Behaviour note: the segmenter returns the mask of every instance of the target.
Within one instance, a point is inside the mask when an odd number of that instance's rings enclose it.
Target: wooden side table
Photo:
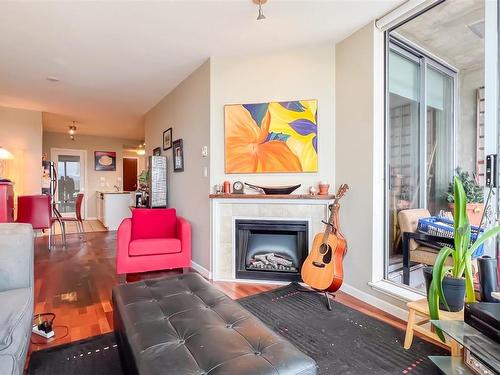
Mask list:
[[[437,335],[431,330],[429,312],[427,300],[425,298],[420,300],[406,303],[409,311],[408,320],[404,344],[404,349],[409,349],[412,343],[414,331],[418,332],[425,336],[437,341],[441,341]],[[455,320],[464,321],[464,314],[463,310],[456,312],[440,311],[439,314],[440,320]],[[445,344],[445,345],[449,347],[451,351],[451,356],[456,357],[461,357],[461,347],[455,340],[448,339]],[[423,325],[430,323],[427,327]]]

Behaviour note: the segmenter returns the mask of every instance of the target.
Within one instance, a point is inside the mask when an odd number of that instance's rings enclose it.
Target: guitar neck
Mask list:
[[[338,200],[336,199],[332,205],[332,209],[331,209],[329,218],[328,223],[326,226],[323,238],[323,243],[326,243],[329,236],[332,232],[335,227],[336,215],[336,211],[338,211]]]

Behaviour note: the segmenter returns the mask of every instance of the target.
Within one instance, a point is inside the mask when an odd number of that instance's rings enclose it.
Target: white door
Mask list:
[[[57,172],[57,186],[56,195],[54,198],[58,205],[59,212],[64,216],[74,216],[76,199],[77,195],[81,192],[85,194],[86,188],[86,150],[64,149],[51,148],[51,159],[55,164]],[[82,212],[82,216],[86,218],[86,205],[87,197],[85,196],[83,201]]]

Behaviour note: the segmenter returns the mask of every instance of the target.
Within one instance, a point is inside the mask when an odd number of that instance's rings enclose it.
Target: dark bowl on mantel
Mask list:
[[[267,195],[288,195],[292,193],[294,191],[301,186],[301,184],[290,186],[259,186],[246,183],[245,183],[249,188],[253,189],[262,193],[262,192]]]

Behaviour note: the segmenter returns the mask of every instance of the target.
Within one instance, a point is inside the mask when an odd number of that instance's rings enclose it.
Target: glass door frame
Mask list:
[[[450,76],[453,80],[453,90],[452,137],[453,155],[451,159],[451,170],[455,169],[457,157],[457,137],[459,98],[458,77],[458,70],[414,44],[400,36],[390,35],[391,29],[385,33],[385,92],[384,169],[384,260],[384,279],[388,282],[389,261],[388,257],[390,245],[390,171],[390,132],[389,67],[389,53],[393,51],[419,64],[420,77],[419,108],[419,181],[424,181],[427,186],[427,142],[422,140],[427,140],[427,69],[430,67],[446,75]],[[419,182],[419,207],[427,207],[427,189],[421,189],[421,182]],[[415,289],[403,284],[396,285],[421,293]]]
[[[50,153],[51,157],[51,161],[55,163],[56,170],[58,170],[58,155],[63,155],[80,156],[80,174],[81,180],[80,182],[81,186],[80,191],[84,193],[85,197],[82,204],[82,215],[85,220],[87,217],[87,207],[88,195],[86,191],[87,183],[87,150],[75,149],[51,148]],[[53,199],[59,200],[58,196],[59,192],[57,188],[56,193],[56,197],[53,197]],[[63,216],[75,216],[72,214],[60,213]]]

